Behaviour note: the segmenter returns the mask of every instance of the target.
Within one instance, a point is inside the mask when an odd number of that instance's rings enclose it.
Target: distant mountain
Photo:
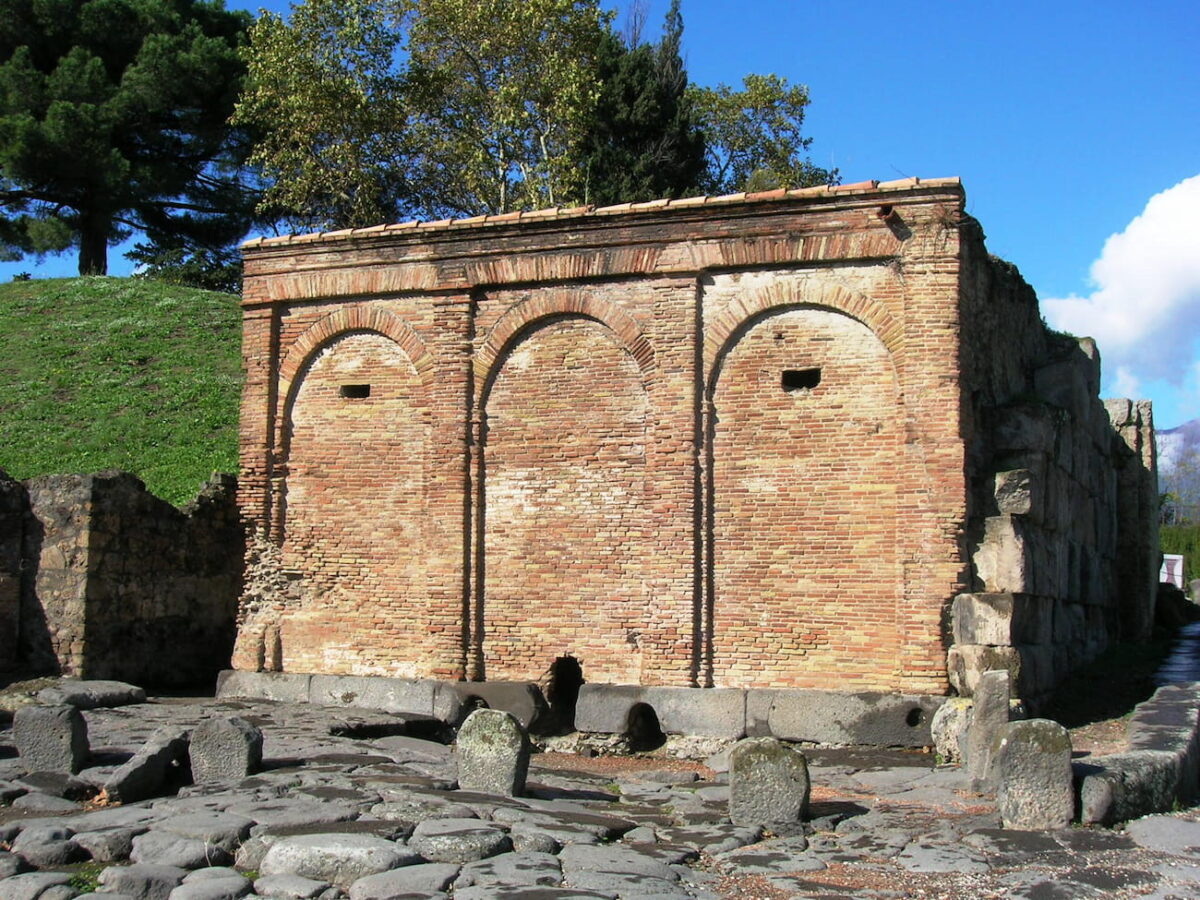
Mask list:
[[[1193,419],[1175,428],[1156,431],[1156,443],[1158,467],[1160,474],[1166,474],[1173,470],[1177,461],[1192,452],[1200,450],[1200,419]]]

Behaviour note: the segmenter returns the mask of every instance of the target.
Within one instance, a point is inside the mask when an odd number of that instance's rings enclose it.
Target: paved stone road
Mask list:
[[[26,778],[6,731],[0,736],[0,823],[0,900],[68,900],[87,889],[98,864],[80,870],[81,860],[102,860],[102,900],[235,900],[246,895],[306,900],[413,898],[740,898],[1125,898],[1200,898],[1200,816],[1194,811],[1143,819],[1120,831],[1074,829],[1053,833],[1001,832],[991,799],[968,792],[965,773],[929,767],[929,757],[895,752],[811,751],[812,820],[796,834],[765,834],[758,828],[732,825],[727,819],[727,785],[665,768],[607,776],[539,767],[535,755],[529,796],[513,799],[455,790],[456,766],[451,747],[413,737],[337,738],[332,732],[383,723],[381,714],[265,702],[171,700],[86,712],[95,766],[74,778]],[[193,724],[208,714],[244,716],[265,731],[265,770],[233,787],[191,786],[168,798],[90,810],[75,800],[132,753],[160,724]]]

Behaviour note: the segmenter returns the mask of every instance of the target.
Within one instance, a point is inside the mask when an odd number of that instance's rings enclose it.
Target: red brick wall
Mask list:
[[[724,356],[714,392],[715,424],[713,431],[714,683],[725,686],[827,687],[836,680],[848,689],[887,689],[893,684],[899,653],[896,613],[903,587],[898,566],[896,495],[902,432],[898,390],[890,353],[865,325],[843,314],[816,309],[793,309],[762,316],[739,336]],[[785,389],[784,372],[820,373],[816,387]]]
[[[484,452],[485,535],[484,588],[482,601],[485,672],[489,678],[526,679],[541,677],[558,656],[569,654],[581,662],[587,679],[621,683],[638,682],[640,663],[639,639],[645,632],[650,601],[644,575],[654,563],[647,540],[652,532],[645,497],[648,401],[637,362],[604,325],[587,318],[552,320],[524,335],[505,357],[487,398]]]
[[[284,565],[303,572],[313,600],[304,611],[283,621],[281,636],[284,668],[293,671],[410,674],[420,671],[427,621],[424,569],[425,520],[424,479],[429,432],[423,389],[413,364],[393,340],[379,334],[347,333],[322,347],[299,378],[285,424],[287,471],[283,532]],[[369,397],[344,397],[342,391],[369,390]],[[409,650],[402,658],[390,650],[399,643]]]
[[[969,576],[963,545],[966,499],[959,385],[959,237],[953,212],[963,204],[957,183],[886,188],[855,186],[753,200],[647,206],[623,212],[552,214],[293,239],[250,249],[247,255],[242,504],[260,547],[243,611],[237,666],[270,665],[277,631],[285,670],[508,678],[539,678],[561,654],[578,658],[589,681],[943,691],[946,684],[944,613]],[[823,383],[806,394],[784,392],[781,371],[820,367]],[[272,593],[263,538],[282,546],[281,589]],[[369,401],[336,398],[341,383],[371,383]]]

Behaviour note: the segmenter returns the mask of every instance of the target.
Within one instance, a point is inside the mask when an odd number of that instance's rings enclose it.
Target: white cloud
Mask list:
[[[1141,390],[1141,381],[1128,366],[1119,366],[1107,392],[1110,396],[1133,398],[1139,397]]]
[[[1051,325],[1078,335],[1095,337],[1106,365],[1117,365],[1116,385],[1134,384],[1143,379],[1162,379],[1181,385],[1193,368],[1193,342],[1200,333],[1200,174],[1152,197],[1141,214],[1120,233],[1110,236],[1089,273],[1095,290],[1088,296],[1043,300],[1043,310]]]

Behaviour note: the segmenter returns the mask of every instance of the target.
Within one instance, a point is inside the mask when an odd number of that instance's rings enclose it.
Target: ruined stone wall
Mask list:
[[[69,475],[35,478],[26,483],[27,503],[21,503],[22,527],[20,614],[13,633],[19,652],[8,667],[91,678],[113,678],[160,686],[198,685],[212,680],[227,663],[233,639],[234,616],[241,585],[243,542],[233,479],[226,475],[208,483],[194,503],[180,510],[147,492],[139,479],[121,472],[85,476]]]
[[[953,642],[949,655],[950,680],[959,693],[970,694],[980,673],[992,667],[1011,670],[1020,695],[1032,701],[1046,695],[1065,675],[1118,639],[1144,639],[1152,622],[1157,543],[1152,499],[1155,481],[1149,404],[1099,400],[1100,358],[1093,341],[1050,332],[1040,319],[1036,296],[1011,265],[986,256],[979,233],[964,244],[962,361],[963,419],[970,486],[967,534],[973,589],[956,598],[952,613]]]
[[[966,584],[960,540],[966,505],[957,372],[958,184],[905,182],[730,198],[403,226],[261,243],[246,252],[241,501],[253,539],[234,666],[295,672],[537,680],[564,655],[578,660],[589,683],[945,691],[944,610]]]
[[[19,659],[17,638],[20,613],[24,528],[24,522],[27,499],[23,486],[9,477],[0,469],[0,672],[15,668]]]

